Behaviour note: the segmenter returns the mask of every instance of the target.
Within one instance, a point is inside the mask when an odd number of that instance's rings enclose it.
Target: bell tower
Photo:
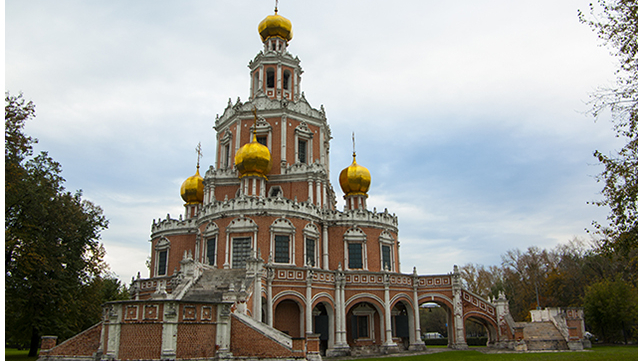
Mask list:
[[[285,99],[296,102],[300,88],[300,81],[303,71],[300,66],[298,58],[294,58],[287,51],[288,44],[293,35],[291,22],[278,14],[276,6],[274,15],[269,15],[259,24],[258,30],[264,45],[264,49],[249,65],[251,78],[250,99],[263,95],[271,99]]]

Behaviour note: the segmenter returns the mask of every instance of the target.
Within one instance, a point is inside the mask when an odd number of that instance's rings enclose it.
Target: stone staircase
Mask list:
[[[567,350],[568,348],[566,340],[560,332],[554,325],[552,322],[546,321],[548,322],[532,322],[526,323],[523,330],[524,340],[528,350]]]

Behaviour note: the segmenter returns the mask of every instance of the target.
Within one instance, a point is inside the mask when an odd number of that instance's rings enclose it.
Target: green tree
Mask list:
[[[605,168],[597,177],[597,181],[604,183],[602,194],[604,199],[592,203],[601,206],[607,206],[610,210],[607,226],[595,221],[594,225],[603,239],[603,250],[608,254],[630,260],[626,273],[632,275],[629,280],[633,284],[637,284],[638,256],[638,80],[638,0],[599,0],[597,8],[590,4],[590,18],[579,11],[580,21],[590,26],[618,60],[620,65],[616,73],[616,84],[611,87],[600,88],[592,96],[590,113],[595,117],[605,111],[611,112],[616,137],[625,138],[626,144],[615,154],[606,154],[598,150],[593,154]]]
[[[101,208],[82,198],[81,191],[73,193],[65,190],[60,165],[45,152],[33,157],[33,144],[38,141],[24,134],[23,129],[26,121],[35,116],[35,105],[23,99],[22,94],[15,97],[6,92],[5,101],[5,297],[6,327],[7,339],[30,346],[29,356],[35,356],[39,345],[40,337],[44,333],[57,335],[63,339],[81,331],[89,319],[96,316],[85,308],[90,286],[96,283],[106,268],[103,258],[104,250],[99,241],[101,232],[108,225]]]
[[[634,287],[620,279],[615,281],[607,280],[599,281],[587,287],[584,299],[584,305],[585,319],[593,332],[601,336],[604,341],[611,342],[618,340],[622,340],[626,342],[637,322],[637,293]]]

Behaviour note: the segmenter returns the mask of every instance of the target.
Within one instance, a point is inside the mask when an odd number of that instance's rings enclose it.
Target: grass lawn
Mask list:
[[[431,354],[401,357],[397,356],[363,359],[357,359],[363,361],[375,360],[380,361],[398,360],[403,361],[447,361],[451,360],[456,361],[513,361],[532,360],[559,361],[620,361],[637,360],[638,346],[594,346],[592,349],[574,352],[556,352],[534,353],[507,353],[489,354],[480,352],[474,349],[467,351],[448,351]],[[37,357],[27,357],[28,350],[21,350],[5,348],[5,360],[10,361],[35,361]],[[447,348],[438,346],[433,348]]]
[[[34,361],[38,358],[36,357],[28,357],[29,350],[19,350],[11,348],[5,348],[5,360],[10,361]]]
[[[595,346],[591,349],[582,351],[570,352],[517,353],[495,353],[497,354],[479,352],[476,348],[466,351],[448,351],[424,355],[408,356],[396,356],[380,358],[359,359],[359,361],[387,361],[392,360],[411,361],[502,361],[542,360],[550,361],[619,361],[638,360],[638,346]]]

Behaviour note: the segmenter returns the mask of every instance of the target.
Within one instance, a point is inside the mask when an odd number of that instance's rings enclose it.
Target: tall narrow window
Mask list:
[[[166,274],[167,262],[167,250],[163,250],[158,253],[158,261],[157,274],[158,276],[162,276]]]
[[[216,238],[211,238],[207,240],[207,246],[206,251],[207,263],[210,265],[214,265],[215,261],[215,254]]]
[[[265,146],[267,146],[267,137],[265,136],[257,136],[257,142]]]
[[[316,243],[315,239],[307,238],[306,239],[306,265],[308,266],[315,267],[316,265],[315,248],[315,243]]]
[[[385,270],[392,270],[391,265],[391,261],[390,246],[386,245],[382,245],[382,268]]]
[[[275,235],[275,254],[274,261],[277,263],[289,263],[290,261],[289,255],[290,251],[290,237],[282,235]]]
[[[259,72],[257,71],[254,76],[254,82],[253,89],[254,87],[254,92],[258,92],[260,88],[259,77]]]
[[[230,151],[230,144],[225,144],[223,147],[223,152],[224,156],[223,160],[223,164],[222,168],[226,169],[229,167]]]
[[[267,74],[266,85],[268,88],[274,88],[275,80],[275,74],[274,69],[271,68],[267,70]]]
[[[306,154],[307,146],[307,141],[305,140],[301,140],[301,138],[298,142],[298,159],[299,163],[307,163],[307,158]]]
[[[362,243],[349,243],[348,246],[349,259],[349,263],[348,267],[352,269],[359,269],[363,268],[362,251]]]
[[[241,268],[245,268],[246,259],[250,257],[251,247],[251,240],[248,236],[248,238],[237,238],[233,239],[233,253],[232,268],[238,269]]]
[[[291,74],[288,70],[284,71],[283,80],[283,89],[285,90],[289,90],[290,86],[290,82]]]

